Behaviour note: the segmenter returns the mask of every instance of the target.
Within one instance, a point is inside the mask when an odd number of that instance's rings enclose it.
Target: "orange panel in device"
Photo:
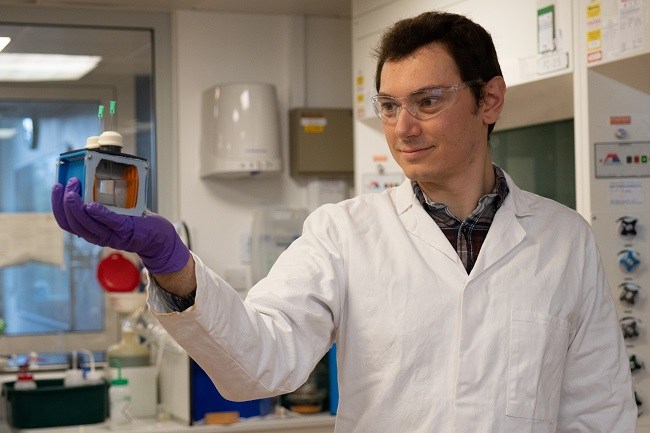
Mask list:
[[[127,185],[127,190],[125,208],[129,209],[136,207],[137,203],[138,191],[138,175],[137,166],[130,165],[125,167],[124,175]]]
[[[96,176],[93,191],[93,200],[103,204],[110,204],[121,208],[128,209],[135,208],[137,204],[139,182],[137,166],[132,165],[128,165],[116,163],[111,166],[113,172],[119,172],[121,176],[116,179],[113,177],[109,179],[101,179]],[[111,197],[112,201],[108,203],[100,199],[101,195],[101,183],[108,180],[119,181],[124,184],[125,189],[124,194],[124,203],[116,203],[116,197]],[[113,191],[107,194],[115,194],[115,191]]]

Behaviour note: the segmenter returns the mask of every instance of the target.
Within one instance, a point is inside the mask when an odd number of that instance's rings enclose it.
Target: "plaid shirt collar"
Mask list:
[[[494,212],[493,216],[500,207],[508,194],[509,190],[503,170],[496,165],[493,165],[495,174],[495,185],[491,193],[486,194],[479,199],[477,207],[467,218],[469,220],[476,216],[476,214],[490,204],[493,204]],[[419,201],[423,206],[427,210],[443,211],[451,217],[457,220],[448,210],[447,205],[432,201],[421,188],[416,181],[412,181],[412,187],[415,194]]]
[[[494,165],[495,177],[495,185],[493,190],[479,199],[475,210],[463,221],[458,220],[449,210],[447,205],[430,200],[415,181],[412,182],[414,193],[424,208],[441,230],[455,249],[467,272],[469,274],[473,268],[493,220],[497,211],[504,201],[509,191],[504,173],[498,166]]]

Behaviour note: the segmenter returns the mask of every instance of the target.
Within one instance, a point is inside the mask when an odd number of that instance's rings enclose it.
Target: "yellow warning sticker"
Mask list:
[[[325,117],[315,116],[305,116],[301,118],[301,125],[305,133],[323,133],[327,124],[327,120]]]
[[[602,29],[595,29],[587,32],[587,49],[590,51],[600,49],[601,45],[602,37]]]
[[[588,4],[587,7],[587,19],[590,19],[595,18],[601,15],[601,11],[600,4],[599,2],[593,2],[595,3]]]
[[[304,126],[303,129],[305,133],[323,133],[325,128],[324,126],[318,125],[306,125],[308,126]]]

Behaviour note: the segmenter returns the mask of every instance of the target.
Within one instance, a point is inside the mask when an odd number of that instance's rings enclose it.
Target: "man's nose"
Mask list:
[[[400,106],[398,110],[395,131],[396,134],[401,137],[406,137],[415,135],[419,134],[420,125],[420,121],[404,106]]]

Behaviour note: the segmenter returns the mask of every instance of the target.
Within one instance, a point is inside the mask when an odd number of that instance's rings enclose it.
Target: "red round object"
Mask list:
[[[34,378],[32,374],[28,372],[26,372],[18,374],[17,379],[19,381],[30,381],[34,380]]]
[[[133,291],[140,283],[140,273],[136,266],[128,259],[118,253],[112,253],[100,261],[97,270],[97,277],[99,282],[104,289],[109,292],[126,292]]]

